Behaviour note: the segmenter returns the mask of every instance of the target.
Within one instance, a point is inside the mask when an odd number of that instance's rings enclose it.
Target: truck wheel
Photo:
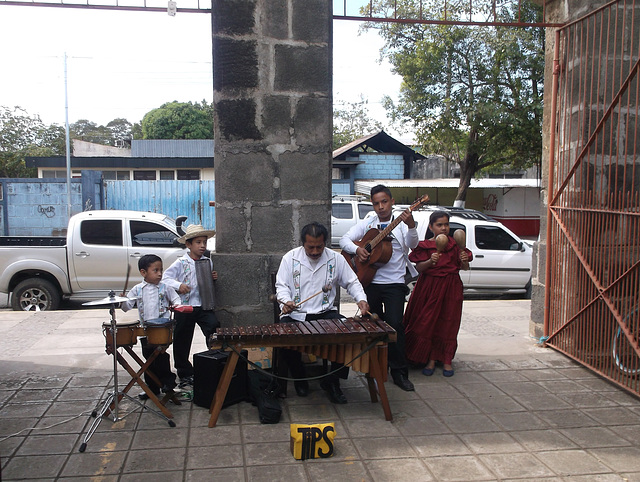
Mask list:
[[[23,281],[18,284],[12,292],[11,301],[11,306],[14,311],[48,311],[57,309],[60,302],[60,295],[58,291],[52,283],[46,280],[37,278],[31,278]]]

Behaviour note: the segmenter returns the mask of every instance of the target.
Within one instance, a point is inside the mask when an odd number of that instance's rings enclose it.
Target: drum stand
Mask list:
[[[104,400],[99,408],[94,409],[91,414],[94,419],[85,436],[79,448],[79,452],[85,452],[88,442],[99,426],[104,417],[111,415],[113,422],[120,421],[138,408],[138,407],[120,416],[119,409],[119,402],[124,398],[136,404],[143,410],[147,410],[168,422],[169,426],[176,427],[175,423],[170,417],[171,413],[161,405],[156,396],[140,378],[157,355],[164,351],[167,347],[158,347],[151,357],[144,364],[128,345],[124,347],[141,366],[141,370],[137,372],[133,370],[122,356],[117,352],[117,325],[115,315],[116,303],[110,303],[111,325],[109,329],[112,336],[112,345],[107,347],[107,353],[113,355],[113,363],[114,385],[113,390]],[[132,397],[126,393],[137,381],[153,402],[164,409],[165,414],[149,407],[136,398]],[[132,375],[133,379],[123,390],[119,390],[118,381],[118,361]],[[111,291],[110,295],[113,300],[115,296]]]

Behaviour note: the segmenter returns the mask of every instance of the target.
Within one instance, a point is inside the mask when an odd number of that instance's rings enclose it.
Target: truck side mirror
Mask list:
[[[180,216],[176,218],[176,229],[179,235],[181,235],[181,236],[185,234],[185,231],[182,226],[185,220],[186,221],[187,220],[187,216]]]

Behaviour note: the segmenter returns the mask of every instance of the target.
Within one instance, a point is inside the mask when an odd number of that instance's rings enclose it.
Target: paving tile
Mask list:
[[[8,418],[0,419],[0,438],[16,435],[23,436],[27,436],[38,423],[39,419],[35,417],[27,417],[23,418]]]
[[[451,434],[449,435],[437,435],[418,437],[408,437],[407,439],[420,457],[432,457],[449,456],[468,455],[472,454],[471,450],[465,445],[460,437]]]
[[[508,454],[494,454],[480,455],[479,458],[487,467],[501,479],[506,478],[533,478],[553,476],[556,474],[537,459],[534,455],[526,453],[510,453]]]
[[[456,384],[457,390],[461,392],[464,396],[468,397],[487,396],[496,396],[504,394],[502,391],[492,384],[485,381],[483,381],[479,383],[460,383]]]
[[[99,401],[103,396],[105,392],[103,387],[73,387],[71,388],[67,388],[62,391],[56,399],[60,401]],[[138,393],[134,392],[129,395],[133,396]],[[124,388],[123,384],[122,388]]]
[[[566,402],[555,395],[547,392],[543,392],[541,388],[539,388],[537,393],[516,394],[510,393],[516,401],[525,407],[525,409],[536,411],[553,411],[571,408],[571,405]]]
[[[414,380],[415,388],[415,393],[419,395],[424,400],[451,399],[462,396],[461,392],[453,385],[443,383],[437,386],[428,384],[419,384]]]
[[[182,468],[184,464],[186,449],[185,447],[178,448],[175,447],[171,448],[159,448],[151,450],[147,449],[141,450],[130,450],[128,454],[124,468],[124,473],[154,472],[165,471],[170,471],[177,468]]]
[[[0,436],[0,455],[1,453],[0,461],[3,465],[10,457],[12,457],[20,445],[23,444],[27,437],[13,436],[14,437],[2,438]]]
[[[242,443],[241,433],[241,425],[223,425],[212,428],[204,427],[196,427],[189,430],[188,446],[191,447],[205,446],[209,447],[221,445],[234,445]]]
[[[223,409],[220,413],[216,425],[217,426],[238,424],[240,420],[238,405],[245,405],[250,407],[250,404],[237,404]],[[191,412],[190,427],[207,427],[209,422],[210,416],[209,411],[203,408],[197,407]],[[254,414],[257,422],[257,410],[253,406],[253,410]]]
[[[140,473],[124,474],[118,479],[122,482],[156,482],[160,481],[165,482],[182,482],[184,474],[182,470],[177,470],[173,471],[163,471]]]
[[[581,411],[599,423],[606,426],[629,425],[640,425],[640,416],[625,407],[618,407],[596,408],[590,408],[584,409]]]
[[[29,455],[20,457],[12,457],[2,469],[2,477],[7,480],[18,479],[47,478],[51,480],[55,478],[62,468],[66,458],[58,455]]]
[[[295,481],[306,481],[307,479],[304,464],[296,460],[294,464],[285,464],[277,466],[277,468],[272,466],[253,466],[248,468],[247,471],[248,480],[252,482],[273,482],[280,481],[284,482]]]
[[[472,398],[473,403],[482,411],[489,414],[493,413],[524,412],[524,407],[517,402],[510,396],[501,393],[498,395],[477,395]]]
[[[475,361],[472,363],[465,363],[465,365],[470,365],[469,368],[477,372],[498,371],[506,371],[509,367],[501,360],[491,359],[489,360],[483,360]]]
[[[288,407],[288,414],[290,419],[290,423],[322,423],[334,421],[338,419],[338,413],[334,405],[330,403],[323,403],[319,405],[298,405]],[[372,404],[366,403],[355,404],[346,404],[352,407],[364,407]]]
[[[480,410],[466,398],[459,398],[457,399],[444,399],[433,401],[427,401],[427,403],[436,415],[442,416],[445,415],[453,415],[476,414],[480,413]]]
[[[620,405],[629,407],[633,408],[638,406],[638,398],[627,392],[619,389],[619,390],[604,393],[606,396],[615,402]]]
[[[610,472],[610,469],[600,461],[605,460],[600,457],[592,455],[593,451],[591,453],[581,450],[558,450],[551,452],[540,452],[536,454],[540,460],[558,475],[567,476],[594,474],[600,474]],[[612,450],[610,449],[599,449],[602,450]]]
[[[185,480],[189,482],[209,482],[213,481],[236,482],[245,482],[244,467],[238,467],[236,468],[217,468],[202,470],[189,470],[185,471]]]
[[[604,427],[588,427],[586,428],[579,428],[561,429],[560,432],[579,446],[584,449],[604,447],[614,447],[629,446],[630,442],[622,438],[612,431]]]
[[[185,447],[187,443],[188,427],[181,428],[173,427],[154,430],[136,430],[130,450],[156,449],[167,448],[176,448]]]
[[[244,444],[245,454],[245,462],[247,466],[261,465],[272,465],[289,464],[295,460],[291,454],[289,440],[285,442],[262,443],[248,444]],[[337,449],[334,444],[334,449]]]
[[[448,434],[452,431],[438,418],[434,416],[432,417],[415,417],[394,419],[393,424],[399,431],[399,432],[408,437],[411,436],[415,436],[439,434]]]
[[[237,467],[243,465],[243,449],[242,445],[222,445],[216,446],[214,450],[210,447],[188,447],[186,457],[186,466],[187,470],[194,470],[208,468]]]
[[[27,402],[23,403],[9,403],[4,405],[0,410],[0,421],[10,418],[21,418],[42,417],[51,405],[51,402],[38,403],[36,402]]]
[[[556,393],[558,397],[562,399],[571,405],[576,408],[601,408],[618,406],[617,404],[605,395],[601,393],[591,392],[588,391],[584,392]]]
[[[556,430],[530,430],[528,431],[521,431],[511,432],[512,436],[529,451],[534,452],[553,450],[573,449],[578,448],[577,445]]]
[[[508,395],[513,396],[520,395],[518,396],[531,395],[529,394],[538,395],[542,391],[543,391],[541,387],[538,383],[529,381],[530,382],[515,382],[497,381],[493,383],[501,390]]]
[[[279,424],[255,425],[247,425],[242,427],[241,431],[243,443],[255,443],[290,441],[290,424],[286,423],[277,423]]]
[[[95,477],[108,475],[119,474],[123,467],[127,452],[123,451],[113,451],[115,452],[75,453],[70,455],[62,472],[62,476],[67,477],[77,476],[84,477]]]
[[[520,372],[524,378],[530,381],[536,381],[563,380],[567,380],[567,375],[564,371],[548,368],[544,369],[530,370],[524,370]]]
[[[635,425],[619,426],[614,426],[608,425],[608,428],[621,437],[622,437],[630,442],[635,446],[640,446],[640,423]]]
[[[547,359],[546,355],[544,361],[534,357],[530,357],[517,359],[508,359],[503,362],[511,369],[524,370],[545,369],[553,366]]]
[[[561,380],[545,380],[537,381],[540,385],[552,393],[556,394],[567,393],[565,392],[576,393],[574,392],[583,393],[588,392],[588,388],[584,386],[576,381],[565,379]]]
[[[363,463],[359,461],[347,462],[335,462],[331,459],[324,459],[319,463],[309,463],[307,469],[310,475],[310,480],[314,481],[331,480],[337,480],[346,482],[351,481],[364,482],[372,480],[366,471]]]
[[[112,432],[96,432],[89,440],[84,453],[101,452],[126,451],[130,449],[135,432],[133,431],[116,431]],[[73,452],[78,452],[80,444],[84,442],[85,434],[84,432],[78,439],[76,448],[74,448]]]
[[[414,400],[410,401],[398,401],[391,404],[391,410],[394,419],[399,418],[421,417],[434,415],[432,408],[430,408],[428,404],[421,400]],[[382,409],[380,414],[384,419]]]
[[[368,438],[358,438],[353,440],[353,443],[363,459],[380,459],[410,457],[415,456],[415,453],[411,445],[403,437],[370,437]]]
[[[506,365],[504,370],[492,371],[483,371],[479,373],[483,378],[492,383],[500,382],[505,383],[525,382],[530,380],[524,376],[523,372],[516,370],[509,370]]]
[[[457,457],[432,457],[424,458],[423,461],[433,474],[435,479],[439,481],[460,481],[465,482],[472,481],[496,480],[496,478],[475,456],[459,456]]]
[[[54,388],[59,390],[67,386],[69,382],[72,377],[58,376],[46,376],[36,377],[32,376],[27,379],[25,383],[22,387],[22,390],[35,389],[50,389]]]
[[[632,447],[602,448],[590,450],[590,453],[603,463],[610,467],[615,471],[619,473],[626,472],[640,472],[640,448],[634,446]]]
[[[373,481],[378,482],[386,482],[400,479],[415,482],[429,482],[435,480],[426,467],[420,460],[410,459],[396,459],[392,460],[366,460],[364,464],[370,474]]]
[[[42,455],[46,455],[65,454],[72,452],[78,438],[78,434],[61,434],[59,435],[46,434],[28,437],[16,453],[17,456]]]
[[[51,389],[23,389],[19,390],[11,400],[11,403],[38,402],[44,402],[42,401],[50,402],[54,400],[59,394],[61,390],[53,388]]]
[[[489,413],[488,416],[497,424],[505,430],[509,432],[514,431],[530,430],[548,428],[549,424],[542,418],[530,412],[512,412],[508,413]]]
[[[111,375],[105,377],[104,373],[99,373],[93,374],[87,373],[82,375],[76,375],[71,378],[66,386],[71,388],[80,387],[101,387],[105,388],[111,386],[113,379]]]
[[[525,448],[507,433],[497,432],[495,433],[465,434],[459,434],[460,439],[468,446],[473,453],[480,454],[495,454],[499,453],[508,454],[516,452],[524,452]]]
[[[542,412],[538,413],[551,427],[558,428],[583,427],[596,426],[597,422],[579,410],[567,410],[547,411],[543,413]]]
[[[345,420],[344,425],[346,432],[341,432],[352,438],[373,437],[380,437],[399,436],[400,434],[396,423],[392,423],[383,419],[372,419],[365,422],[358,420]],[[338,431],[338,427],[336,425],[336,431]]]
[[[501,429],[486,415],[482,414],[472,414],[470,415],[461,415],[443,416],[442,419],[445,424],[455,433],[465,433],[488,432],[496,432]]]

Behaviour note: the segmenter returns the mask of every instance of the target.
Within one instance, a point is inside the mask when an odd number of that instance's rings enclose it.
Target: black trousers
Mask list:
[[[155,360],[150,364],[149,369],[161,382],[161,386],[157,385],[145,371],[144,378],[145,382],[154,394],[159,394],[162,387],[173,388],[176,386],[176,375],[172,372],[170,364],[170,357],[168,353],[164,352],[157,356]],[[141,338],[142,353],[146,361],[151,356],[157,347],[158,346],[149,344],[146,337]]]
[[[365,291],[371,312],[377,314],[397,332],[397,343],[389,343],[388,358],[388,368],[393,372],[402,371],[406,376],[408,373],[408,367],[405,355],[405,336],[403,323],[403,319],[405,299],[407,292],[407,286],[401,283],[393,284],[371,284],[365,288]]]
[[[207,343],[210,337],[220,325],[213,310],[202,310],[201,307],[194,307],[194,311],[190,313],[175,312],[175,318],[176,324],[174,329],[173,340],[173,344],[174,364],[179,378],[183,379],[188,377],[192,377],[194,372],[189,356],[196,324],[200,327]]]
[[[276,375],[286,377],[289,372],[293,378],[306,378],[306,371],[301,359],[302,353],[296,350],[282,349],[277,350]],[[332,373],[324,379],[331,383],[338,383],[340,378],[344,379],[348,378],[349,369],[341,363],[335,362],[331,362],[330,371],[336,373]],[[343,318],[336,310],[315,314],[306,314],[305,321],[312,321],[320,319],[332,319]],[[295,320],[288,315],[280,319],[280,322],[295,322]],[[280,386],[286,386],[283,380]]]

